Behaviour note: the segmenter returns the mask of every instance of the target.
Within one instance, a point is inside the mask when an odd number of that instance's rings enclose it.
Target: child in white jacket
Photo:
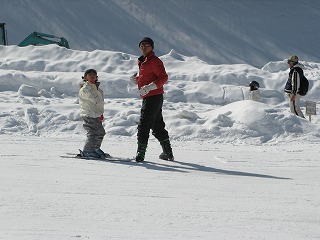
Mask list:
[[[104,158],[109,155],[105,153],[101,149],[101,144],[105,135],[105,131],[103,125],[102,125],[104,109],[104,100],[103,91],[99,88],[100,82],[98,82],[98,78],[96,70],[91,69],[86,70],[83,78],[84,82],[81,86],[79,93],[80,115],[84,121],[83,127],[87,132],[87,137],[81,156],[84,157],[100,158]]]
[[[260,100],[260,94],[259,87],[259,83],[255,81],[251,81],[253,82],[250,82],[249,87],[250,87],[249,98],[250,100],[257,101],[259,102]]]

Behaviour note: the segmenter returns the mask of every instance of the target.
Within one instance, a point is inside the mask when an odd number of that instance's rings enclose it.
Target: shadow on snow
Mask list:
[[[228,175],[248,177],[265,178],[271,179],[288,180],[293,180],[290,178],[279,177],[275,176],[262,174],[252,173],[237,171],[227,170],[210,167],[204,166],[199,164],[191,163],[187,163],[179,161],[174,161],[172,162],[168,161],[164,161],[164,163],[153,162],[145,161],[140,163],[132,162],[125,162],[117,161],[119,162],[114,162],[112,163],[123,164],[132,166],[136,166],[145,167],[143,168],[159,171],[170,171],[174,172],[187,173],[193,171],[209,172],[214,173]]]

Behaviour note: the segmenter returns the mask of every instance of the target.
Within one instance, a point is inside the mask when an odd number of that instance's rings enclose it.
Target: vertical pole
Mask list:
[[[3,44],[4,46],[8,45],[7,40],[7,36],[5,28],[5,23],[0,23],[0,29],[1,33],[0,34],[1,38],[0,40],[0,44]]]
[[[309,115],[309,120],[311,123],[311,115]]]

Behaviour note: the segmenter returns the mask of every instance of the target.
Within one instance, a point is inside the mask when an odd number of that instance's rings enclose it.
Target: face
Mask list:
[[[290,68],[292,68],[296,63],[289,60],[287,62]]]
[[[86,80],[92,84],[96,84],[95,83],[97,79],[97,74],[92,72],[93,73],[89,73],[85,76],[85,80]]]
[[[147,42],[142,42],[140,45],[140,50],[143,55],[146,56],[153,50],[151,44]]]

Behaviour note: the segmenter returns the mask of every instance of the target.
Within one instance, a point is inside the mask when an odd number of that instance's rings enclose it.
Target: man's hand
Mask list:
[[[137,85],[137,73],[133,74],[130,78],[130,82],[135,85]]]
[[[149,84],[142,87],[141,88],[139,91],[140,91],[141,96],[145,96],[146,95],[151,91],[157,89],[157,85],[153,82]]]

